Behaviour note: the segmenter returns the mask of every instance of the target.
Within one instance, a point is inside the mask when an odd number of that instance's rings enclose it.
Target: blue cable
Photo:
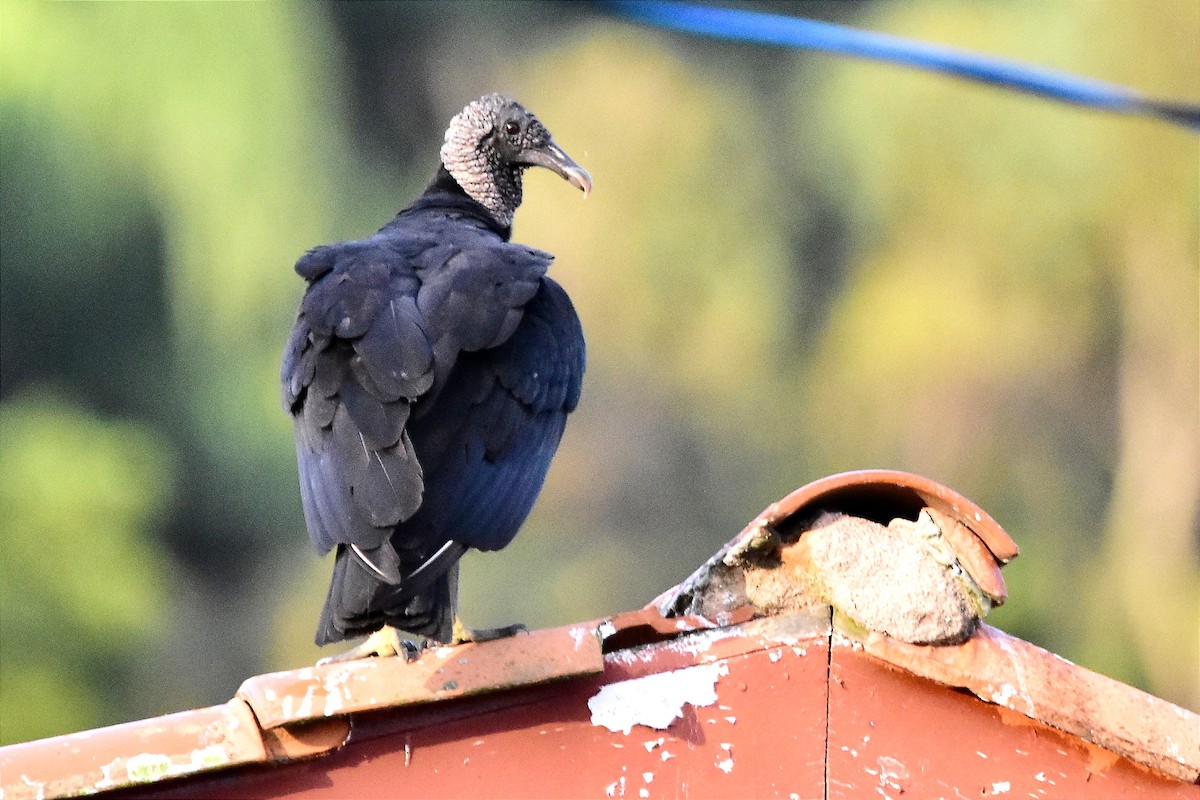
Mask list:
[[[765,13],[657,0],[614,0],[606,5],[622,18],[663,28],[718,38],[797,48],[813,49],[903,65],[956,76],[1065,102],[1120,113],[1152,116],[1200,132],[1200,105],[1151,99],[1129,88],[1057,71],[869,31],[864,31],[824,22]]]

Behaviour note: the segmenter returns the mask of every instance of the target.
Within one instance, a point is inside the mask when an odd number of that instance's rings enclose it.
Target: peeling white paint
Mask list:
[[[835,630],[832,638],[835,646],[848,648],[856,652],[860,652],[864,651],[864,647],[862,643],[848,636],[840,631]]]
[[[1003,781],[1001,782],[996,782],[992,784],[992,795],[997,795],[1007,793],[1011,790],[1011,782],[1007,781]]]
[[[782,659],[783,655],[782,650],[775,649],[769,652],[768,655],[769,660],[773,663],[776,663]]]
[[[626,781],[625,777],[620,777],[618,780],[608,785],[605,789],[605,794],[609,797],[624,797],[625,791],[625,785]]]
[[[727,716],[723,718],[727,721],[727,722],[731,724],[735,724],[737,720],[738,719],[734,716]]]
[[[100,766],[100,770],[103,776],[101,780],[95,783],[92,788],[98,791],[101,791],[112,787],[116,785],[115,781],[112,776],[113,769],[123,760],[119,757],[106,764]]]
[[[298,708],[297,713],[302,717],[308,717],[312,715],[314,705],[316,689],[316,684],[309,684]]]
[[[593,631],[585,626],[574,626],[569,629],[569,634],[572,638],[574,642],[574,647],[575,651],[579,651],[587,638]]]
[[[605,685],[588,702],[592,724],[605,727],[614,732],[630,733],[635,724],[661,730],[665,729],[677,718],[681,716],[685,705],[690,704],[698,708],[716,704],[716,684],[719,677],[729,674],[725,664],[712,664],[685,668]]]
[[[630,665],[636,663],[650,663],[662,652],[666,651],[685,655],[698,656],[701,661],[715,661],[719,657],[708,652],[714,643],[724,639],[737,637],[741,634],[737,629],[725,628],[703,630],[692,635],[682,636],[664,643],[648,645],[609,653],[604,656],[606,662]]]
[[[643,772],[642,775],[644,782],[648,784],[654,781],[655,773],[651,772]]]
[[[675,755],[669,751],[665,750],[659,755],[661,759],[664,763],[670,759],[675,757]]]
[[[21,778],[26,785],[32,788],[36,787],[36,791],[35,800],[45,800],[45,783],[33,781],[27,775],[22,775]]]
[[[907,780],[909,776],[906,766],[896,758],[888,756],[879,756],[876,761],[879,767],[877,791],[885,796],[883,789],[887,788],[903,792],[904,788],[902,781]]]
[[[182,774],[188,774],[225,765],[230,761],[229,756],[220,745],[211,745],[191,751],[189,762],[174,762],[168,754],[142,753],[132,756],[125,761],[126,774],[131,782],[142,783],[153,781],[165,777]]]
[[[1011,700],[1017,693],[1017,688],[1011,684],[1005,683],[993,692],[991,699],[994,703],[1008,707]]]
[[[714,765],[727,774],[731,772],[734,766],[734,761],[732,751],[732,743],[720,743],[720,747],[725,758],[721,759],[722,754],[718,754],[718,760]]]
[[[1036,710],[1028,692],[1021,658],[1012,645],[1007,635],[1003,634],[996,638],[997,645],[1009,656],[1008,662],[1012,667],[1016,677],[1018,693],[1024,702],[1024,708],[1018,708],[1006,701],[1005,705],[1030,716],[1035,716]]]
[[[331,716],[339,712],[345,706],[345,701],[350,699],[350,689],[346,684],[349,674],[343,673],[331,677],[326,683],[325,688],[327,692],[323,710],[324,716]]]
[[[639,798],[649,798],[649,793],[648,789],[644,788],[639,788]]]
[[[652,752],[654,749],[663,745],[665,741],[665,737],[659,737],[658,739],[650,740],[644,743],[647,752]]]

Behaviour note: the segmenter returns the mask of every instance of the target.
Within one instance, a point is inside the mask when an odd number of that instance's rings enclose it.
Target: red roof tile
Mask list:
[[[1016,555],[1016,547],[993,520],[966,499],[930,481],[901,473],[873,471],[820,480],[775,503],[688,580],[641,611],[486,643],[433,649],[411,664],[395,657],[330,664],[252,678],[224,705],[0,749],[2,800],[62,797],[109,790],[130,797],[353,797],[766,796],[811,798],[875,796],[1196,797],[1200,765],[1200,716],[1073,664],[983,624],[958,645],[917,645],[860,628],[812,592],[829,575],[814,576],[803,543],[816,514],[832,511],[880,524],[928,513],[961,567],[990,595],[1004,586],[990,570]],[[789,601],[766,610],[760,605],[766,588]]]

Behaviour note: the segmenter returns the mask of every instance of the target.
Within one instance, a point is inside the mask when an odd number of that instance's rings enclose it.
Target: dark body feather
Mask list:
[[[310,283],[287,346],[282,373],[285,407],[293,415],[303,507],[311,540],[322,554],[336,548],[335,570],[316,636],[319,645],[369,633],[386,624],[442,642],[451,639],[458,559],[467,549],[500,550],[513,539],[541,488],[569,412],[577,405],[584,366],[584,342],[579,320],[565,291],[545,275],[552,256],[508,241],[510,231],[463,191],[443,169],[421,198],[369,239],[317,247],[300,259],[295,270]]]

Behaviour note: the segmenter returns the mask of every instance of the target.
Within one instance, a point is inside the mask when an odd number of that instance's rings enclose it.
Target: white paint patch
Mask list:
[[[648,789],[644,788],[639,788],[639,798],[649,798],[649,793]]]
[[[629,734],[635,724],[661,730],[667,729],[673,721],[681,716],[685,705],[690,704],[698,708],[716,704],[716,683],[719,677],[729,673],[725,664],[711,664],[685,668],[606,685],[588,701],[592,724],[605,727],[611,731]]]
[[[661,760],[664,762],[668,761],[670,759],[675,757],[675,755],[668,751],[664,750],[660,755]]]
[[[209,746],[192,751],[188,762],[175,762],[166,754],[141,753],[130,757],[125,763],[127,774],[132,783],[145,783],[169,776],[192,773],[221,766],[229,762],[229,756],[220,745]]]
[[[665,741],[665,737],[660,737],[660,738],[648,741],[643,744],[648,752],[652,752],[654,749],[663,745]]]
[[[575,626],[569,629],[569,633],[574,642],[574,650],[579,651],[586,639],[593,631],[584,626]]]
[[[904,788],[903,783],[908,780],[909,776],[906,766],[898,759],[888,756],[881,756],[876,759],[879,767],[877,792],[886,797],[889,796],[882,790],[889,789],[903,792]]]
[[[352,674],[348,671],[343,670],[332,672],[328,675],[325,681],[324,687],[326,694],[323,710],[324,716],[331,716],[337,714],[344,706],[346,701],[350,699],[351,692],[348,682]]]
[[[1013,684],[1005,683],[992,693],[992,702],[1005,706],[1009,706],[1011,700],[1017,693],[1017,689]]]
[[[992,795],[997,795],[1007,793],[1011,790],[1011,782],[1005,781],[992,783]]]
[[[45,800],[45,783],[32,780],[28,776],[23,774],[21,777],[23,783],[28,787],[36,790],[36,794],[34,796],[34,800]],[[0,800],[2,800],[3,795],[0,793]]]
[[[733,770],[734,762],[732,752],[732,743],[721,743],[720,747],[725,757],[723,760],[718,754],[718,760],[714,765],[719,769],[728,774]]]
[[[783,656],[782,650],[773,650],[768,653],[769,660],[773,663],[780,661]]]
[[[652,782],[655,776],[654,772],[643,772],[642,775],[644,782],[648,784]]]
[[[1017,691],[1023,701],[1024,708],[1018,708],[1010,703],[1005,703],[1009,708],[1033,716],[1036,711],[1027,690],[1022,660],[1010,642],[1011,637],[1006,634],[1002,634],[996,638],[997,645],[1009,655],[1008,662],[1012,667],[1016,677]]]
[[[309,684],[301,701],[298,708],[295,709],[294,698],[291,694],[284,697],[284,714],[292,717],[293,709],[296,717],[311,717],[314,703],[314,696],[316,688],[315,684]]]
[[[115,785],[115,781],[112,777],[112,771],[121,761],[120,756],[107,764],[99,766],[103,776],[102,780],[94,784],[92,788],[99,790],[103,790],[111,787]],[[0,790],[0,800],[3,798],[4,794]]]

